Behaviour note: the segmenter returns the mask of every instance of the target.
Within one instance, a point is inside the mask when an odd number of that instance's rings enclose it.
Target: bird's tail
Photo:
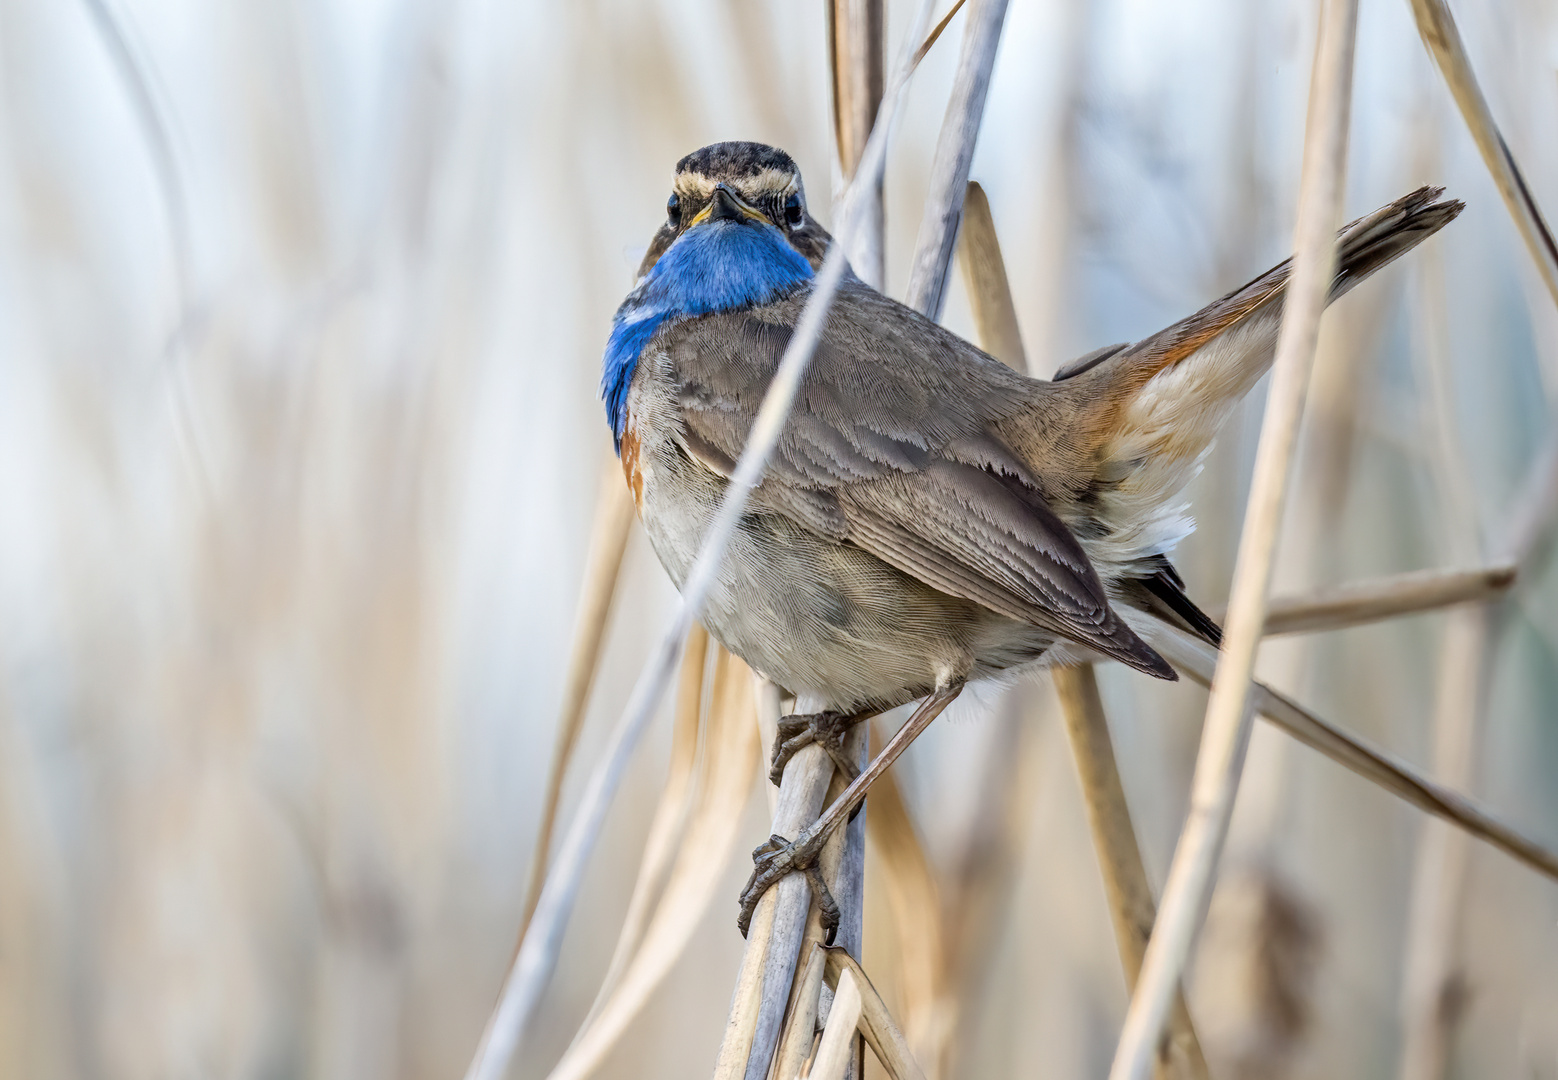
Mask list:
[[[1271,366],[1291,259],[1180,322],[1138,343],[1101,350],[1062,368],[1055,376],[1055,389],[1076,401],[1070,442],[1089,459],[1092,487],[1083,494],[1095,535],[1085,542],[1090,556],[1107,578],[1106,567],[1145,568],[1191,529],[1175,501],[1231,410]],[[1346,226],[1339,232],[1336,271],[1329,297],[1333,300],[1453,220],[1465,205],[1457,200],[1440,201],[1442,188],[1423,187]]]

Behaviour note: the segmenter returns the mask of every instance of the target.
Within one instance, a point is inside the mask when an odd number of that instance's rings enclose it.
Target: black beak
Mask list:
[[[745,216],[733,193],[725,183],[719,183],[712,194],[709,218],[713,220],[730,220],[739,222],[743,220]]]

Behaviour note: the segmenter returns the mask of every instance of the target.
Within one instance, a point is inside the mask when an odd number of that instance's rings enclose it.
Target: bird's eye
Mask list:
[[[673,228],[679,225],[681,216],[681,212],[679,196],[673,192],[668,200],[666,208],[668,222]]]
[[[792,227],[799,226],[804,218],[804,209],[798,194],[791,194],[784,205],[785,218]]]

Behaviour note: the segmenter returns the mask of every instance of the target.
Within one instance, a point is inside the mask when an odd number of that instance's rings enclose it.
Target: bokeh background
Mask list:
[[[514,946],[599,478],[612,451],[595,389],[608,322],[661,215],[675,159],[719,138],[770,140],[796,154],[820,218],[835,180],[823,0],[579,0],[0,0],[0,1076],[8,1078],[435,1078],[462,1073]],[[991,198],[1028,346],[1044,371],[1089,348],[1154,332],[1287,254],[1316,13],[1293,0],[1014,0],[972,172]],[[1558,320],[1400,0],[1366,0],[1359,29],[1348,214],[1360,214],[1423,182],[1443,183],[1469,206],[1454,226],[1339,304],[1326,324],[1281,563],[1280,591],[1493,557],[1558,402]],[[1423,817],[1270,731],[1259,732],[1192,982],[1191,1004],[1218,1077],[1396,1076],[1414,907],[1427,888],[1449,890],[1448,1076],[1558,1077],[1558,887],[1480,845],[1446,884],[1413,879]],[[947,1076],[1103,1076],[1126,1000],[1075,777],[1047,681],[958,706],[897,767],[912,816],[947,896],[955,896],[993,767],[1004,769],[998,898],[968,954]],[[1261,672],[1339,723],[1429,768],[1454,616],[1436,614],[1268,646]],[[1558,844],[1558,583],[1549,572],[1509,604],[1472,753],[1455,762],[1468,786],[1535,837]],[[602,1075],[683,1077],[711,1067],[740,953],[733,902],[767,818],[755,790],[724,882],[690,948]],[[543,1077],[587,1009],[615,939],[669,751],[666,724],[652,730],[613,809],[542,1017],[514,1075]],[[1558,206],[1558,9],[1537,0],[1457,5],[1473,61],[1540,204]],[[1100,675],[1149,872],[1160,882],[1184,811],[1204,694],[1109,668]],[[957,19],[917,75],[887,169],[887,287],[902,289],[963,23]],[[1233,420],[1190,495],[1200,527],[1178,557],[1195,596],[1211,608],[1224,600],[1261,407],[1261,390]],[[651,552],[634,537],[578,759],[591,762],[674,598]],[[892,1001],[902,994],[878,883],[868,877],[865,961]],[[960,282],[951,288],[947,323],[973,332]],[[909,4],[892,0],[889,42],[910,19]]]

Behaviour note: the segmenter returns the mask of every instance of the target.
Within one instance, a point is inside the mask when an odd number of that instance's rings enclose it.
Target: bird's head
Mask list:
[[[772,226],[815,268],[820,267],[830,238],[808,213],[800,169],[786,152],[760,143],[734,141],[711,144],[680,159],[666,208],[667,218],[655,235],[638,271],[641,279],[682,235],[706,222],[723,220]]]

